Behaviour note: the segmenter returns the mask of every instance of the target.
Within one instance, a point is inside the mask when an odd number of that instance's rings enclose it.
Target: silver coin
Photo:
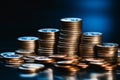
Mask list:
[[[52,32],[58,32],[59,30],[60,29],[50,28],[46,28],[42,29],[39,29],[38,32],[43,32],[47,33]]]
[[[82,20],[81,18],[63,18],[61,19],[60,20],[60,21],[67,22],[78,22]]]
[[[86,36],[101,36],[103,34],[99,32],[84,32],[83,35]]]
[[[13,54],[15,55],[7,55],[3,57],[6,58],[11,58],[9,59],[13,58],[12,59],[22,58],[24,56],[17,54]]]
[[[30,63],[26,63],[22,65],[22,67],[27,68],[42,68],[46,67],[42,64]]]
[[[31,36],[26,36],[22,37],[19,37],[18,40],[21,41],[34,41],[39,40],[39,38]]]
[[[2,57],[6,56],[15,55],[15,52],[4,52],[0,54]]]
[[[116,43],[102,43],[102,45],[97,45],[100,47],[118,47],[118,44]]]

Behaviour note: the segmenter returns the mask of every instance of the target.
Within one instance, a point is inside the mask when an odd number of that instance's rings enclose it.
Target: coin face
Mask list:
[[[39,39],[39,38],[31,36],[26,36],[22,37],[19,37],[18,40],[21,41],[34,41]]]
[[[7,55],[3,57],[5,58],[14,59],[21,58],[24,56],[17,54],[13,54],[15,55]]]
[[[102,47],[117,47],[119,45],[115,43],[104,43],[102,44],[97,46]]]
[[[0,54],[2,57],[6,56],[15,55],[15,52],[4,52]]]
[[[57,64],[72,64],[73,62],[73,60],[68,60],[70,61],[58,61]]]
[[[68,22],[78,22],[82,20],[81,18],[63,18],[59,21]]]
[[[18,49],[20,50],[16,50],[15,52],[21,54],[30,54],[35,52],[32,51],[25,50],[23,49]]]
[[[48,61],[53,59],[46,57],[45,57],[37,57],[34,59],[41,61]]]
[[[83,35],[86,36],[99,36],[103,34],[99,32],[98,32],[84,32]]]
[[[42,68],[46,67],[42,64],[30,63],[26,63],[22,65],[22,67],[27,68]]]
[[[46,33],[57,32],[59,31],[59,29],[51,28],[45,28],[43,29],[39,29],[38,32],[42,32]]]

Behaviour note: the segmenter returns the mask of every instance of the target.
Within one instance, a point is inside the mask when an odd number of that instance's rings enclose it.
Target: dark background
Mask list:
[[[17,38],[21,36],[38,36],[37,30],[41,28],[45,28],[49,27],[56,28],[60,29],[60,25],[59,21],[61,18],[68,17],[78,17],[83,19],[83,32],[90,31],[98,31],[103,33],[103,42],[114,42],[120,44],[120,11],[120,1],[118,0],[36,0],[32,1],[18,0],[14,1],[10,0],[2,3],[1,2],[0,15],[0,52],[7,51],[15,51],[13,50],[17,49]]]

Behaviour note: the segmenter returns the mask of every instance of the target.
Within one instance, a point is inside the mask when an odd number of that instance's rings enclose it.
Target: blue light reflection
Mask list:
[[[83,31],[94,31],[105,32],[109,32],[111,29],[112,22],[111,18],[110,18],[106,16],[98,16],[91,15],[87,16],[87,17],[83,19]]]

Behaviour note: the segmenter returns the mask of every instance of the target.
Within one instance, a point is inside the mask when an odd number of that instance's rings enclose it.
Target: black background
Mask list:
[[[96,11],[98,13],[94,13],[95,11],[94,9],[90,11],[77,5],[78,4],[80,3],[80,6],[83,0],[38,0],[30,1],[22,0],[18,0],[14,1],[10,0],[8,1],[1,2],[0,15],[0,52],[7,51],[15,51],[13,50],[17,49],[17,38],[21,36],[38,36],[37,30],[41,28],[45,28],[49,27],[56,28],[60,29],[60,25],[59,21],[61,18],[68,17],[78,17],[83,18],[83,32],[88,31],[86,26],[85,25],[85,24],[89,24],[89,22],[86,22],[84,19],[84,15],[86,20],[87,18],[88,17],[83,14],[86,14],[86,12],[88,16],[90,12],[91,15],[93,11],[94,14],[98,14],[100,12]],[[119,43],[120,45],[120,1],[118,0],[95,0],[98,1],[107,1],[108,3],[110,2],[111,6],[107,9],[104,10],[104,6],[101,10],[105,11],[102,13],[108,15],[113,18],[112,19],[111,23],[113,23],[114,24],[110,26],[111,28],[111,30],[101,31],[104,35],[103,41],[106,42],[112,42]],[[92,29],[89,31],[100,31],[100,30],[96,28],[97,29],[93,30]],[[90,0],[85,0],[86,2]],[[109,22],[106,24],[110,24]],[[91,24],[90,26],[92,26]],[[92,1],[94,0],[91,0]],[[109,30],[109,27],[108,28]]]

